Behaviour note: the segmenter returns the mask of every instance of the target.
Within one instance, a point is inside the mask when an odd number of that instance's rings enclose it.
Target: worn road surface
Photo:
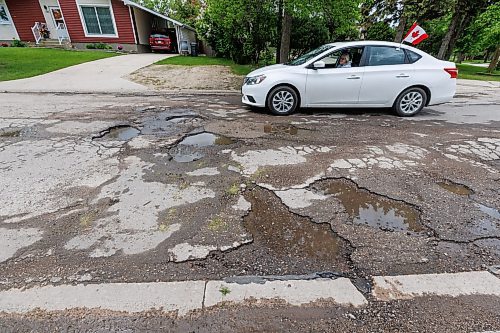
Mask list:
[[[500,92],[498,87],[461,84],[453,103],[427,108],[414,118],[398,118],[388,110],[304,110],[290,117],[277,117],[242,106],[237,95],[178,95],[31,93],[0,93],[0,332],[254,332],[258,331],[331,332],[479,332],[500,330],[500,299],[495,266],[500,264]],[[26,302],[47,301],[49,293],[73,286],[95,290],[124,286],[171,286],[170,282],[193,283],[192,293],[202,296],[201,305],[182,312],[148,306],[147,293],[137,292],[130,310],[103,306],[74,294],[71,305],[18,307],[6,301],[12,290],[26,296]],[[272,294],[264,300],[242,296],[243,302],[236,302],[239,286],[261,277],[269,281],[283,280],[298,293],[302,287],[293,287],[293,281],[346,281],[364,301],[342,303],[335,295],[306,302]],[[492,277],[482,291],[442,292],[376,293],[376,277],[474,272],[480,271]],[[212,302],[208,300],[210,281],[227,281],[237,278],[233,285],[214,282],[215,294],[222,294]]]

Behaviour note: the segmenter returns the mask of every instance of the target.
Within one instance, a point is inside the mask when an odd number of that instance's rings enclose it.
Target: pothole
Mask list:
[[[200,159],[204,157],[205,153],[203,148],[214,146],[229,145],[234,143],[234,141],[227,137],[219,136],[212,133],[204,132],[195,135],[191,135],[185,138],[180,142],[175,147],[170,150],[170,154],[175,161],[183,163],[195,161]]]
[[[338,199],[349,215],[353,223],[358,224],[365,225],[387,231],[405,231],[422,232],[427,230],[425,226],[420,222],[420,212],[414,207],[404,202],[392,199],[372,193],[364,189],[360,189],[355,183],[346,179],[340,179],[338,180],[329,180],[323,181],[315,185],[315,188],[326,195],[333,195]]]
[[[103,139],[112,140],[127,141],[133,138],[139,136],[140,132],[137,128],[127,125],[118,125],[120,126],[115,126],[103,131],[97,136],[93,137],[93,139]]]
[[[292,125],[279,125],[281,124],[275,125],[271,124],[268,124],[264,125],[264,132],[267,133],[282,133],[286,134],[297,135],[298,133],[298,128]]]
[[[345,264],[345,258],[349,250],[349,244],[333,232],[329,224],[325,223],[314,223],[310,219],[291,213],[272,192],[261,189],[246,191],[245,198],[252,203],[252,210],[244,220],[244,226],[253,236],[255,246],[268,248],[278,257],[301,261],[305,259],[333,265],[337,265],[340,261]]]
[[[468,187],[462,184],[455,183],[451,181],[447,180],[443,180],[445,181],[436,182],[439,186],[447,191],[455,194],[460,195],[466,196],[471,195],[475,192],[474,191]]]
[[[182,110],[175,112],[170,111],[168,112],[164,112],[147,117],[144,118],[142,122],[143,127],[141,133],[146,135],[169,136],[175,135],[184,132],[186,126],[196,127],[198,122],[201,121],[199,117],[196,113],[184,110]]]

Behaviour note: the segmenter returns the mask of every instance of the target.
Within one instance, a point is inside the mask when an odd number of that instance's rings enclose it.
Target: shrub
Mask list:
[[[92,44],[87,44],[86,47],[88,49],[101,49],[106,50],[111,49],[113,48],[109,45],[104,43],[90,43]]]
[[[27,45],[27,44],[19,40],[14,39],[12,43],[11,42],[11,47],[26,47]]]
[[[1,46],[3,47],[7,47],[10,45],[7,43],[2,43]]]

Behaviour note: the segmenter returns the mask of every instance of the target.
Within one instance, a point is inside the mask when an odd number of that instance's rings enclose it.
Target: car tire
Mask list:
[[[426,104],[427,100],[427,96],[426,92],[422,89],[417,87],[413,87],[405,90],[399,95],[394,103],[393,108],[397,115],[403,117],[408,117],[413,116],[418,113],[423,109]]]
[[[290,87],[286,86],[279,86],[272,89],[268,96],[266,103],[267,108],[275,115],[289,115],[295,112],[297,108],[299,103],[299,99],[298,95],[296,91]]]

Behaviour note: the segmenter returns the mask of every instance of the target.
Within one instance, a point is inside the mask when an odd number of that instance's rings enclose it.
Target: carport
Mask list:
[[[124,0],[124,4],[129,6],[135,34],[138,45],[142,51],[149,50],[149,36],[153,33],[158,33],[171,35],[175,36],[177,48],[178,53],[186,52],[191,53],[191,43],[197,41],[195,29],[169,17],[129,0]]]

